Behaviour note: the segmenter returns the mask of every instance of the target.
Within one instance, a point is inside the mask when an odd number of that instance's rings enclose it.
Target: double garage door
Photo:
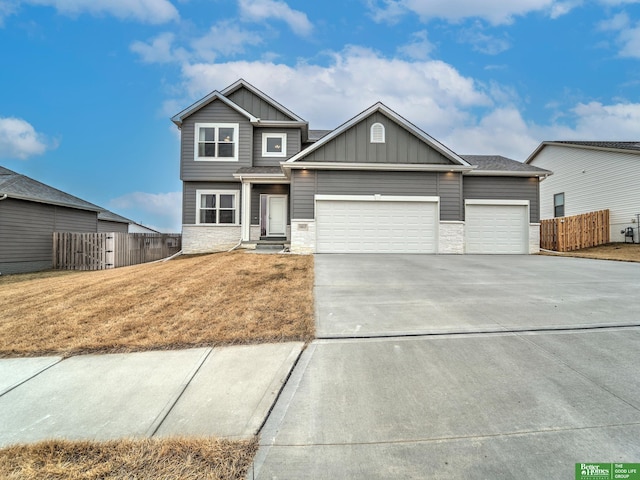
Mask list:
[[[332,198],[316,196],[316,252],[321,253],[437,253],[438,199],[433,197],[391,197],[359,196]]]
[[[322,253],[438,253],[439,209],[439,198],[433,197],[344,196],[337,197],[318,195],[316,199],[316,252]],[[528,254],[528,204],[524,202],[467,201],[465,208],[465,252],[479,254]]]

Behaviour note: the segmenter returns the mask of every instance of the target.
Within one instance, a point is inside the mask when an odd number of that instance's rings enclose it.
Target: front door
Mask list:
[[[267,236],[286,236],[287,214],[287,195],[269,195],[267,198]]]

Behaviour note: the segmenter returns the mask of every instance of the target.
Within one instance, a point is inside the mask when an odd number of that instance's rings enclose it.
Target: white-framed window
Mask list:
[[[202,161],[238,161],[238,138],[239,128],[238,124],[224,123],[195,123],[195,160]]]
[[[262,133],[262,157],[287,157],[286,149],[287,133]]]
[[[196,190],[196,224],[227,225],[239,225],[239,220],[238,204],[239,196],[239,191],[209,190]]]
[[[385,143],[385,128],[383,124],[379,123],[375,123],[371,126],[370,133],[370,143]]]
[[[565,215],[564,211],[565,211],[565,198],[564,192],[562,193],[554,194],[554,217],[564,217]]]

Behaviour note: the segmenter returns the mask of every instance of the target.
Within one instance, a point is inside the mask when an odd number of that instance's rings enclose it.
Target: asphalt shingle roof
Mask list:
[[[460,155],[464,160],[473,165],[477,166],[476,171],[493,171],[516,172],[547,173],[548,171],[540,168],[498,155]]]
[[[554,141],[550,143],[555,143],[572,145],[589,147],[606,148],[618,149],[623,150],[640,151],[640,141],[627,141],[623,142],[619,141]]]

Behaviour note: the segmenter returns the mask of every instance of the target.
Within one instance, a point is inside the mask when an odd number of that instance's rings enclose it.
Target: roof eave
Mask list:
[[[469,172],[478,167],[472,166],[437,164],[405,164],[371,163],[330,162],[299,162],[291,163],[288,161],[281,163],[282,168],[286,170],[290,170],[294,169],[299,170],[357,170],[384,171],[419,171],[442,172]]]
[[[171,121],[180,128],[184,119],[196,112],[205,106],[216,100],[220,100],[228,106],[247,118],[252,123],[261,121],[261,120],[253,115],[225,97],[222,93],[216,90],[201,99],[171,118]]]
[[[0,193],[0,196],[4,196],[6,194],[8,198],[20,200],[49,205],[53,205],[67,208],[71,208],[79,210],[95,212],[99,213],[103,211],[103,209],[97,206],[92,207],[88,206],[83,206],[77,205],[61,202],[55,201],[36,198],[23,195],[4,192],[5,193]]]

